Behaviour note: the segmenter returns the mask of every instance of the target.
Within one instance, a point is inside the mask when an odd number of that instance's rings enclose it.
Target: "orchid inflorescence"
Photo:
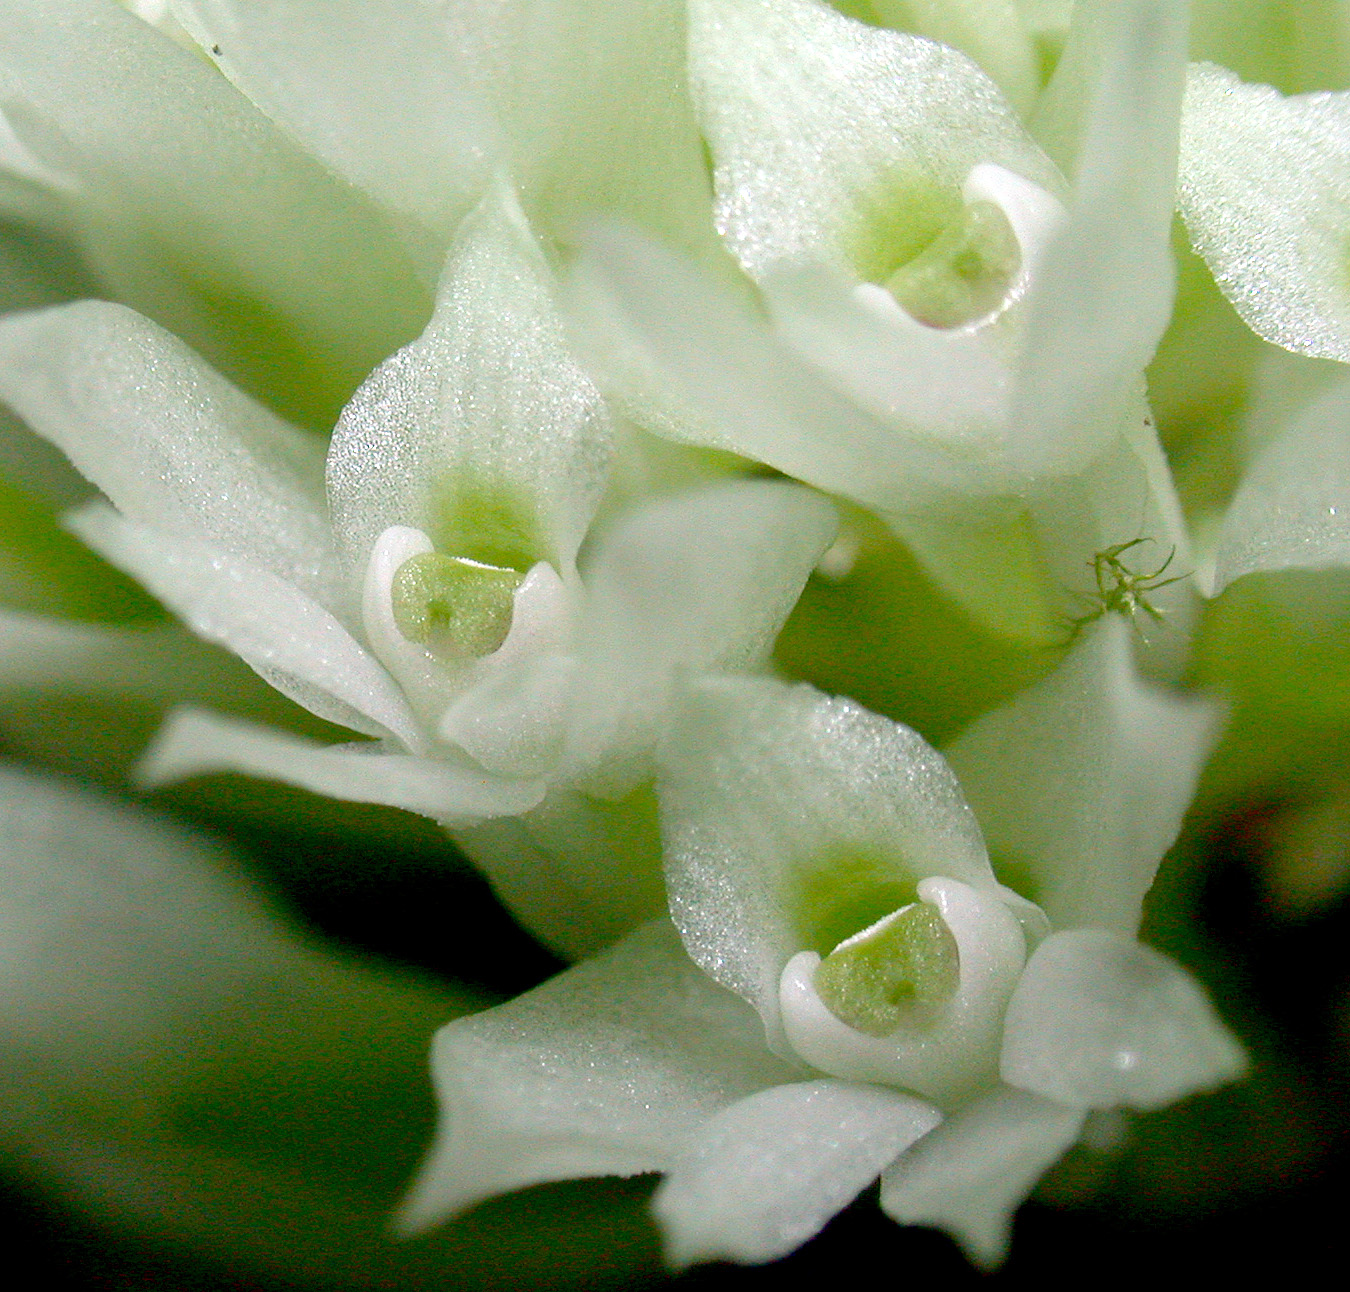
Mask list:
[[[337,745],[195,704],[174,709],[138,768],[145,786],[227,770],[421,814],[443,825],[525,929],[575,966],[515,1000],[449,1021],[432,1045],[440,1130],[397,1220],[419,1231],[501,1192],[552,1179],[661,1172],[653,1203],[671,1262],[764,1261],[792,1251],[876,1180],[888,1215],[949,1230],[979,1263],[1001,1259],[1013,1210],[1102,1110],[1155,1108],[1239,1077],[1247,1062],[1194,978],[1137,938],[1144,898],[1181,825],[1224,722],[1223,699],[1180,687],[1201,602],[1244,575],[1344,566],[1350,556],[1350,279],[1344,196],[1350,169],[1350,96],[1284,96],[1187,57],[1187,6],[1179,0],[867,5],[868,23],[817,0],[462,4],[447,0],[166,0],[6,0],[0,7],[0,164],[14,189],[80,251],[102,297],[11,313],[0,322],[0,399],[102,492],[66,518],[83,543],[309,713],[355,734]],[[1146,399],[1145,370],[1173,316],[1175,213],[1224,294],[1278,362],[1321,363],[1248,463],[1226,510],[1185,514]],[[904,550],[934,598],[1023,668],[924,732],[812,684],[834,676],[828,652],[790,681],[773,657],[783,626],[877,551]],[[12,628],[66,668],[130,682],[142,637],[14,614]],[[892,669],[884,642],[867,675]]]

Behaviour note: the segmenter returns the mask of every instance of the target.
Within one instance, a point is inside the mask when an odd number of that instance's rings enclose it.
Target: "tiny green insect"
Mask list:
[[[1141,611],[1157,622],[1162,622],[1165,612],[1150,602],[1148,594],[1187,578],[1184,574],[1161,578],[1175,560],[1176,548],[1172,547],[1166,559],[1153,572],[1143,573],[1131,569],[1121,558],[1126,552],[1154,541],[1147,537],[1139,537],[1107,548],[1095,554],[1087,564],[1093,571],[1097,589],[1095,603],[1087,613],[1071,619],[1069,642],[1073,641],[1085,627],[1109,613],[1117,613],[1133,621]],[[1090,596],[1076,594],[1091,600]]]

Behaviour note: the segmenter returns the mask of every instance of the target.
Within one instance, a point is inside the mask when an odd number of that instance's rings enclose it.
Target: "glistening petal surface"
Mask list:
[[[747,1095],[795,1078],[793,1072],[765,1051],[759,1021],[746,1004],[714,984],[689,960],[670,925],[662,920],[638,931],[613,948],[501,1007],[449,1024],[436,1036],[431,1063],[442,1115],[436,1141],[401,1215],[401,1226],[415,1231],[495,1193],[552,1179],[669,1170],[710,1117]]]

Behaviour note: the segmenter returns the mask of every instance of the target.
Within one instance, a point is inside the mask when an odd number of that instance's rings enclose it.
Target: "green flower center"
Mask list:
[[[421,645],[448,662],[465,662],[495,652],[505,640],[511,628],[515,593],[525,576],[516,570],[430,552],[414,556],[402,564],[395,573],[391,588],[392,613],[398,630],[407,640]]]
[[[886,1037],[906,1022],[916,1022],[916,1007],[938,1007],[950,999],[959,984],[959,953],[956,940],[934,906],[920,901],[899,911],[840,944],[818,965],[813,982],[821,1001],[845,1024],[870,1036]]]
[[[1021,252],[1014,230],[1001,208],[991,201],[976,201],[964,207],[960,216],[929,243],[923,251],[900,266],[882,284],[911,316],[933,327],[948,328],[970,323],[996,310],[1004,301],[1021,266]]]

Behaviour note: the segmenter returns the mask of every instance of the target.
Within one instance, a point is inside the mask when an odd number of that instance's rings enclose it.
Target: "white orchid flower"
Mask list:
[[[1065,591],[1087,592],[1083,571],[1095,553],[1145,535],[1187,562],[1185,531],[1142,393],[1142,372],[1169,318],[1173,279],[1169,239],[1185,46],[1182,4],[1080,4],[1068,49],[1038,111],[1048,156],[987,76],[960,52],[916,36],[863,26],[812,0],[700,0],[690,6],[691,83],[714,161],[716,220],[726,245],[759,290],[768,319],[632,230],[608,227],[593,233],[576,288],[579,341],[601,381],[671,437],[738,451],[878,512],[919,556],[932,576],[993,632],[1020,640],[1052,640],[1063,620]]]
[[[327,748],[190,710],[169,723],[145,766],[152,782],[221,768],[255,772],[342,798],[401,806],[456,827],[530,811],[558,781],[621,799],[651,776],[649,749],[660,733],[676,669],[754,665],[763,656],[835,526],[829,505],[796,485],[740,480],[651,504],[598,535],[580,571],[577,556],[606,483],[611,431],[600,397],[563,349],[545,262],[510,195],[499,186],[466,221],[450,255],[429,329],[374,372],[342,415],[325,463],[318,445],[233,388],[173,337],[124,308],[92,302],[10,317],[0,327],[0,392],[33,428],[63,449],[115,505],[91,504],[69,522],[86,542],[143,583],[202,636],[230,647],[282,692],[322,717],[375,738],[376,744]],[[559,885],[612,890],[580,915],[543,880],[511,878],[522,860],[486,845],[474,849],[508,897],[516,888],[543,935],[576,954],[633,924],[607,876],[559,876]],[[658,867],[657,856],[634,860],[643,916],[655,911],[639,868]]]
[[[1079,1133],[1092,1108],[1152,1108],[1240,1074],[1245,1061],[1192,980],[1169,960],[1134,940],[1143,895],[1177,830],[1216,730],[1212,707],[1155,692],[1134,675],[1125,622],[1114,616],[1090,629],[1047,682],[973,724],[950,754],[961,779],[913,732],[845,701],[765,679],[707,679],[694,686],[662,756],[661,804],[672,921],[650,927],[507,1006],[449,1024],[438,1037],[432,1061],[443,1113],[437,1141],[403,1216],[416,1229],[498,1191],[574,1175],[666,1173],[654,1203],[672,1262],[768,1260],[794,1249],[880,1174],[882,1207],[899,1220],[945,1226],[984,1264],[1002,1255],[1011,1211]],[[975,815],[1004,859],[1031,859],[1026,876],[1043,909],[996,882]]]

